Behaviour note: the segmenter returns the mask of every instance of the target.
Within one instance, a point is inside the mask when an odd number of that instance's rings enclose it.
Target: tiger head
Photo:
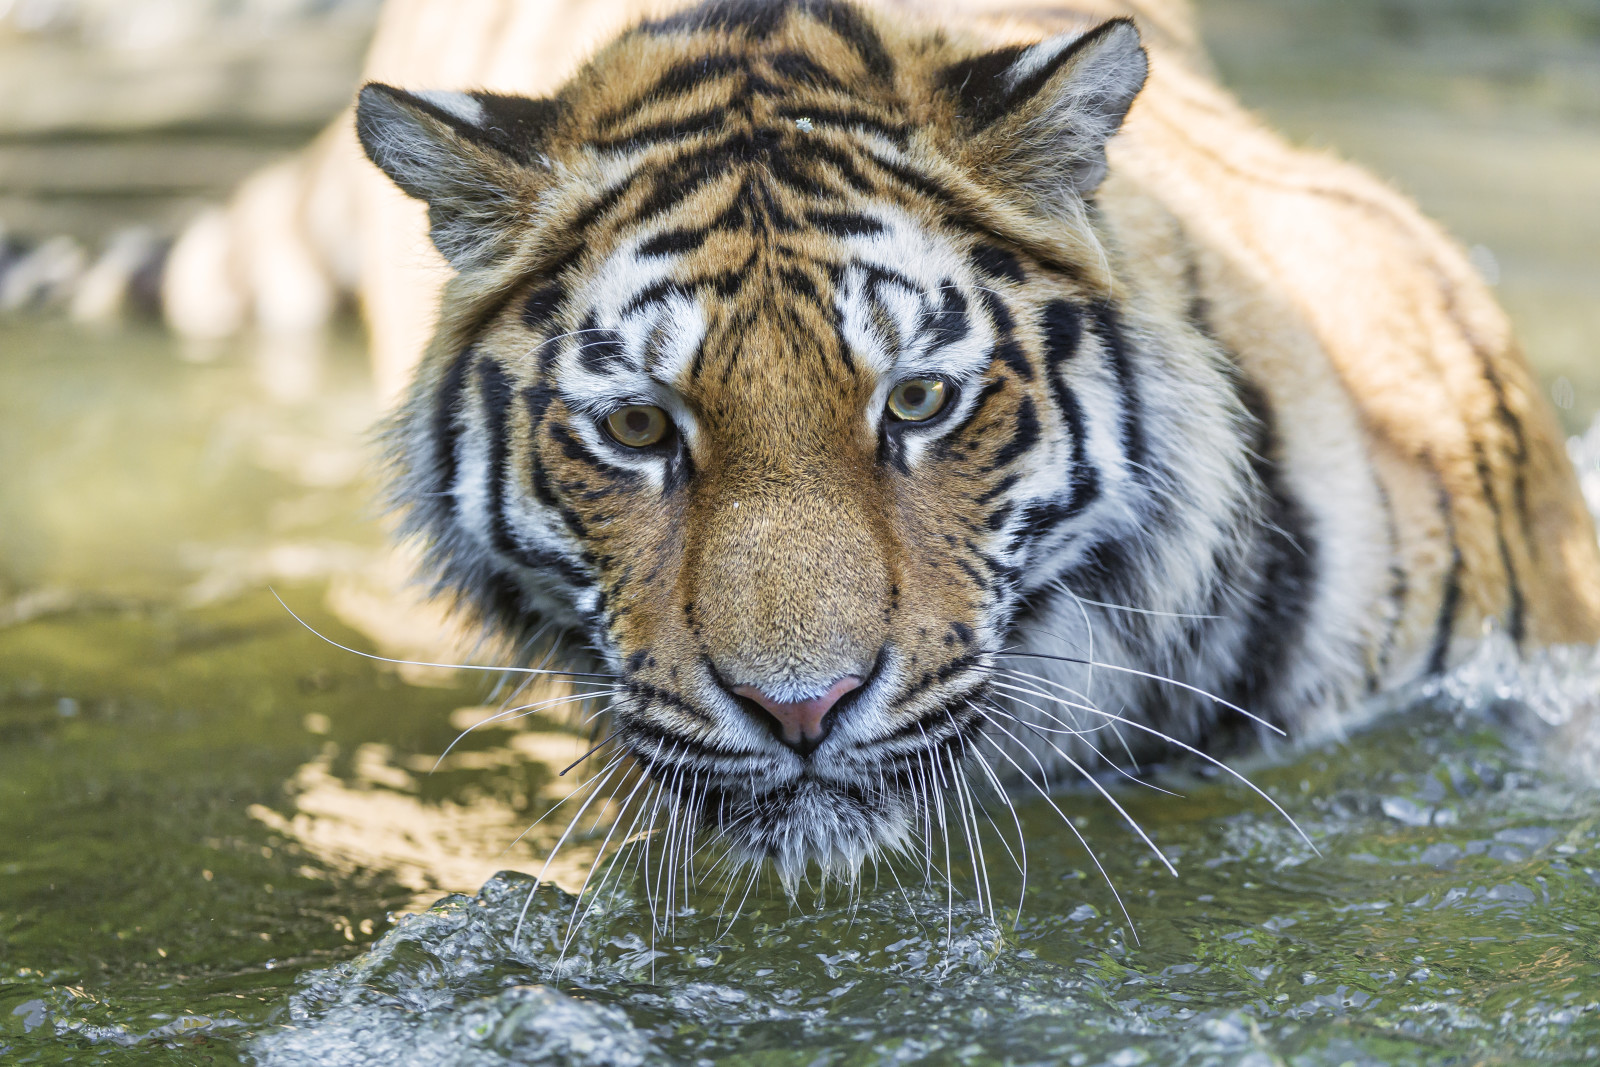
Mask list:
[[[454,268],[435,341],[393,429],[397,498],[441,579],[498,632],[517,639],[549,624],[580,633],[618,680],[610,728],[655,780],[682,794],[747,857],[772,859],[790,879],[812,862],[848,875],[868,856],[906,842],[921,793],[937,787],[982,725],[976,701],[1021,609],[1138,515],[1132,501],[1145,466],[1123,295],[1098,228],[1094,194],[1106,175],[1106,147],[1146,80],[1147,58],[1130,20],[996,51],[902,25],[833,0],[716,1],[627,31],[550,99],[364,87],[356,124],[367,155],[407,193],[426,202],[433,241]]]

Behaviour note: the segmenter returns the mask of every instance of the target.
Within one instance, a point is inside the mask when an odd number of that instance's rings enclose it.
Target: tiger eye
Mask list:
[[[912,379],[898,383],[890,393],[887,406],[890,414],[896,419],[908,422],[920,422],[928,420],[940,412],[947,402],[948,388],[944,381],[937,379]]]
[[[659,443],[665,438],[671,425],[667,415],[660,407],[644,405],[631,405],[614,411],[603,420],[607,433],[619,443],[632,448],[646,448]]]

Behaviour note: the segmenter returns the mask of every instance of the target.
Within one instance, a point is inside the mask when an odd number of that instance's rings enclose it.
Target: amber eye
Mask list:
[[[658,444],[667,436],[671,423],[666,413],[659,407],[644,405],[632,405],[621,408],[607,416],[603,421],[607,433],[619,443],[632,448],[645,448]]]
[[[943,409],[947,401],[949,390],[945,382],[938,379],[910,379],[897,384],[889,395],[887,406],[891,416],[898,420],[909,422],[921,422],[930,419]]]

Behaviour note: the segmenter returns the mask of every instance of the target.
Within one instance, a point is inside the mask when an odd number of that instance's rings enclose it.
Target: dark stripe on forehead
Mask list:
[[[640,243],[638,254],[644,256],[665,256],[689,253],[699,248],[704,242],[708,234],[706,230],[678,228],[665,231]]]
[[[597,375],[604,375],[626,364],[626,350],[621,336],[613,330],[600,328],[592,311],[584,320],[574,340],[580,365],[584,370]]]
[[[846,88],[840,80],[804,53],[791,51],[778,53],[768,57],[768,62],[774,71],[786,78],[809,87],[841,91]]]
[[[742,58],[727,53],[695,56],[669,67],[657,80],[651,88],[623,109],[601,119],[601,126],[609,126],[633,113],[639,107],[684,93],[720,77],[748,70],[748,62]]]
[[[874,236],[884,232],[884,226],[875,219],[857,212],[816,210],[807,213],[806,219],[814,227],[834,236],[843,237]]]
[[[779,30],[792,12],[808,15],[825,25],[841,38],[856,54],[870,75],[881,81],[889,80],[893,72],[893,62],[880,36],[854,7],[834,0],[710,0],[688,10],[662,19],[646,21],[640,27],[642,31],[654,35],[709,31],[740,32],[755,40],[766,40]]]
[[[857,53],[870,75],[881,81],[890,81],[894,72],[893,60],[880,36],[854,6],[829,0],[812,0],[804,5],[807,10],[841,37]]]
[[[783,107],[777,110],[778,116],[792,121],[804,119],[816,124],[828,125],[847,131],[859,128],[883,137],[903,149],[909,141],[910,129],[903,124],[886,122],[880,117],[858,108],[820,107],[809,107],[796,105]]]
[[[695,137],[708,137],[723,131],[728,123],[728,109],[719,105],[689,116],[676,117],[649,124],[630,131],[589,139],[588,145],[602,151],[624,148],[638,150],[665,143],[677,144]]]

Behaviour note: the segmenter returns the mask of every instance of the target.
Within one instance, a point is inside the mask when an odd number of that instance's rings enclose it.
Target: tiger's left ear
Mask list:
[[[942,72],[941,87],[951,94],[969,140],[961,151],[988,176],[1025,191],[1046,211],[1067,196],[1087,197],[1100,185],[1107,171],[1105,144],[1118,130],[1148,75],[1148,59],[1133,20],[1119,17],[1082,34],[1061,34],[1031,46],[1000,49],[955,63]]]

